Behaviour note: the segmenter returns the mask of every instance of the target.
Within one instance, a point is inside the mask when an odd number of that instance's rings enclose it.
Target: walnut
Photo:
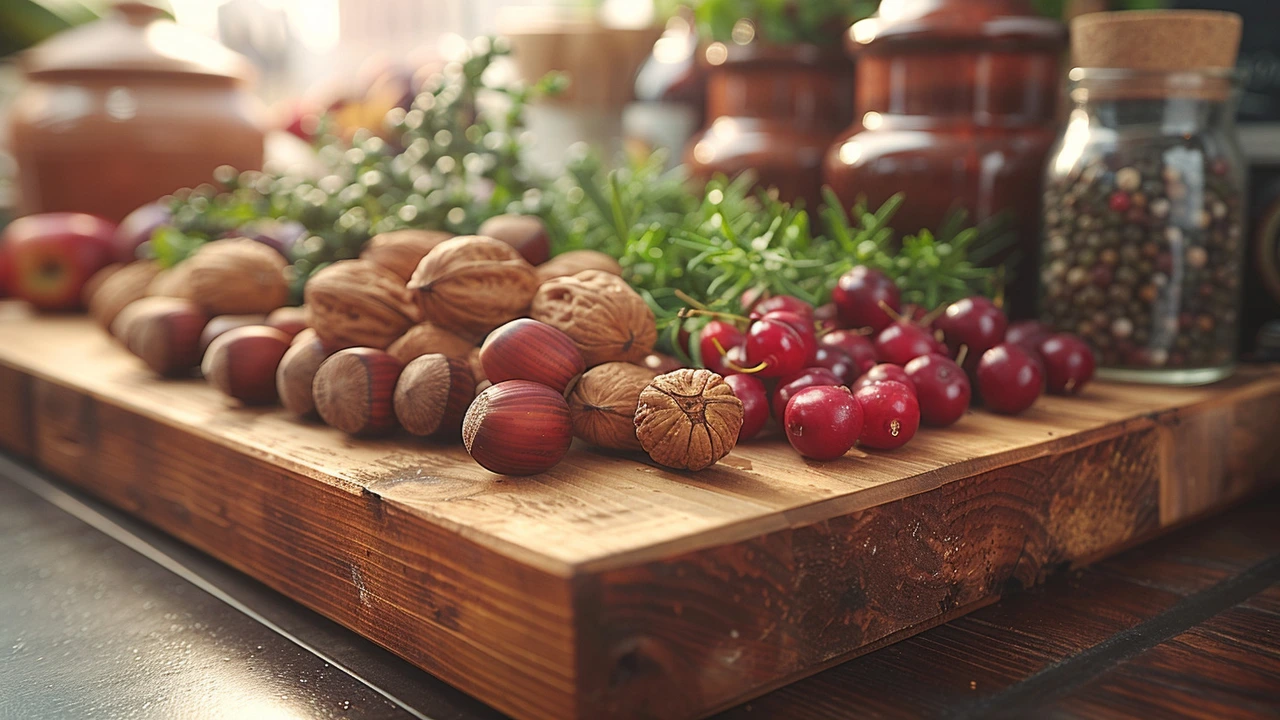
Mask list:
[[[87,305],[90,316],[103,328],[109,328],[117,315],[123,308],[134,301],[146,296],[149,286],[161,270],[157,264],[148,260],[139,260],[123,266],[102,281],[91,291],[86,287]]]
[[[735,445],[744,417],[743,405],[720,375],[704,369],[682,369],[655,378],[641,393],[634,419],[637,438],[653,460],[663,465],[678,469],[701,470],[715,463],[729,453]]]
[[[428,354],[441,354],[452,359],[466,360],[469,354],[475,347],[473,343],[429,322],[424,322],[410,328],[407,332],[387,348],[389,354],[406,364],[418,357]]]
[[[538,285],[534,269],[510,245],[491,238],[471,236],[454,238],[442,243],[421,261],[407,287],[414,291],[425,319],[468,339],[478,339],[500,325],[525,314]]]
[[[621,266],[616,259],[607,254],[592,250],[576,250],[560,254],[537,266],[537,272],[540,283],[559,277],[572,276],[586,270],[598,270],[621,276],[622,272]]]
[[[532,304],[531,317],[560,329],[573,339],[582,353],[588,367],[607,362],[639,362],[650,353],[657,338],[655,317],[643,298],[619,277],[602,271],[587,270],[570,277],[555,278],[540,286]]]
[[[190,287],[190,274],[191,266],[185,262],[178,265],[160,270],[148,286],[146,292],[146,296],[190,299],[192,294]]]
[[[419,319],[419,313],[410,293],[396,274],[367,260],[347,260],[336,262],[314,274],[304,288],[308,324],[328,347],[333,350],[361,346],[385,349]]]
[[[410,280],[415,270],[425,256],[441,243],[453,237],[451,233],[440,231],[412,229],[407,229],[380,233],[369,240],[360,257],[382,266],[396,273],[406,282]]]
[[[655,373],[643,367],[627,363],[607,363],[588,370],[567,397],[575,436],[600,447],[621,450],[641,450],[641,445],[636,436],[635,416],[641,392],[655,378]]]
[[[286,304],[289,298],[289,285],[284,272],[289,265],[279,253],[264,244],[244,238],[234,238],[214,241],[201,246],[193,255],[179,265],[187,274],[187,296],[210,315],[267,313]]]
[[[103,267],[91,275],[84,283],[81,288],[81,305],[86,308],[90,305],[92,298],[106,281],[124,267],[123,263],[114,262]]]

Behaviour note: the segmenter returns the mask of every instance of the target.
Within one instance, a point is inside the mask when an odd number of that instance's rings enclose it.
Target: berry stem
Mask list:
[[[744,368],[727,359],[727,351],[720,342],[718,338],[713,337],[711,340],[716,349],[724,360],[724,366],[737,372],[743,374],[751,375],[762,371],[768,367],[768,362],[763,362],[753,368]]]

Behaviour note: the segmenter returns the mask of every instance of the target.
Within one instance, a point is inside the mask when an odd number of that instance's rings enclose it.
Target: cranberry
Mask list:
[[[951,425],[961,418],[969,406],[971,395],[971,385],[965,372],[950,358],[939,354],[928,354],[914,359],[905,366],[904,371],[911,380],[917,396],[922,420],[925,424],[938,427]]]
[[[1053,333],[1052,328],[1045,323],[1035,320],[1024,320],[1009,324],[1003,342],[1015,344],[1032,353],[1038,354],[1038,348],[1041,342]]]
[[[743,404],[744,416],[738,439],[738,443],[750,440],[760,432],[769,419],[769,406],[765,386],[759,379],[749,375],[734,374],[725,377],[725,381]]]
[[[1077,395],[1094,375],[1096,361],[1090,346],[1074,335],[1064,333],[1051,336],[1042,341],[1039,347],[1039,353],[1043,361],[1047,383],[1048,392],[1052,394],[1067,395]]]
[[[801,339],[805,347],[806,366],[812,362],[817,346],[817,342],[812,319],[789,311],[775,310],[765,314],[757,319],[765,319],[783,322],[794,329]]]
[[[838,314],[838,309],[834,303],[828,303],[816,308],[813,313],[813,317],[816,328],[819,332],[830,332],[840,328],[840,324]]]
[[[1039,362],[1019,346],[1008,343],[1002,343],[986,351],[982,356],[977,368],[977,375],[979,390],[986,407],[995,412],[1007,414],[1018,414],[1031,407],[1042,392],[1043,382],[1043,373]]]
[[[774,417],[780,421],[783,419],[786,406],[789,399],[796,393],[805,388],[815,386],[837,386],[843,384],[838,376],[828,369],[819,367],[811,367],[780,379],[778,386],[771,392],[771,407]]]
[[[898,365],[904,365],[914,358],[934,352],[945,352],[945,348],[925,329],[909,322],[899,321],[891,324],[882,330],[876,338],[875,343],[876,352],[882,362]]]
[[[838,459],[844,455],[853,447],[863,429],[863,411],[860,404],[845,387],[818,386],[805,388],[792,397],[786,405],[784,426],[788,439],[797,452],[808,458],[823,461]]]
[[[807,326],[811,328],[814,320],[814,309],[812,305],[798,298],[787,295],[778,295],[761,300],[751,307],[750,314],[750,319],[758,319],[771,312],[782,311],[793,313],[807,320]]]
[[[823,345],[837,348],[845,352],[853,361],[858,374],[864,373],[879,362],[873,342],[866,336],[847,330],[837,330],[822,336],[821,341]]]
[[[840,379],[842,384],[849,385],[856,380],[860,373],[850,356],[838,347],[830,346],[821,346],[816,350],[812,366],[825,368],[831,371]]]
[[[862,406],[864,421],[859,443],[865,447],[883,450],[895,449],[904,445],[916,434],[920,420],[920,409],[914,393],[911,388],[901,382],[885,381],[865,387],[855,392],[854,397]]]
[[[976,358],[1005,339],[1008,322],[1004,312],[986,297],[975,296],[960,300],[948,306],[945,312],[935,321],[934,326],[943,331],[945,342],[954,358],[962,345],[968,348],[968,356]]]
[[[874,384],[887,381],[892,381],[902,383],[914,391],[914,383],[902,366],[894,365],[885,363],[876,365],[871,368],[852,385],[852,389],[855,393],[862,388]]]
[[[877,333],[893,322],[893,318],[881,307],[882,302],[896,313],[900,307],[900,291],[892,280],[879,271],[863,266],[856,266],[841,277],[832,293],[832,301],[836,304],[842,323],[850,327],[870,327]]]
[[[766,317],[753,322],[748,329],[744,346],[746,366],[753,369],[763,378],[781,377],[798,371],[804,368],[807,362],[811,347],[797,330],[788,323],[774,317]]]
[[[737,327],[729,323],[718,320],[712,320],[703,327],[699,337],[699,345],[703,366],[721,375],[727,375],[735,372],[726,365],[726,353],[731,349],[743,345],[745,341],[745,336]]]

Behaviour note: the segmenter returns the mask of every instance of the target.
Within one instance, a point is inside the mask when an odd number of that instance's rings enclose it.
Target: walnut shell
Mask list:
[[[88,308],[93,297],[108,278],[115,274],[124,267],[124,264],[116,262],[107,265],[101,268],[90,276],[82,286],[80,298],[82,307]]]
[[[641,450],[642,446],[636,435],[635,416],[641,393],[657,374],[643,367],[627,363],[605,363],[589,370],[583,375],[567,398],[575,436],[600,447],[621,450]]]
[[[726,456],[735,446],[744,417],[743,405],[720,375],[704,369],[682,369],[655,378],[641,393],[634,419],[637,437],[643,448],[655,462],[677,469],[702,470]]]
[[[500,325],[525,314],[539,284],[534,269],[510,245],[491,238],[468,236],[445,241],[422,260],[408,285],[415,294],[424,318],[469,339],[478,339]]]
[[[308,324],[328,347],[334,350],[360,346],[384,349],[418,321],[419,312],[410,293],[396,274],[367,260],[347,260],[336,262],[314,274],[304,288]]]
[[[210,242],[201,247],[178,267],[184,267],[188,275],[189,298],[211,315],[268,313],[286,304],[289,298],[289,285],[284,272],[289,265],[279,253],[264,244],[245,238],[234,238]]]
[[[467,410],[475,396],[475,382],[465,360],[446,357],[440,354],[428,354],[416,358],[406,365],[397,383],[393,397],[394,411],[402,427],[411,434],[423,436],[436,435],[447,436],[453,440],[460,440],[462,423]]]
[[[652,311],[642,297],[619,277],[602,271],[587,270],[570,277],[557,278],[544,283],[539,289],[532,302],[531,317],[560,329],[572,338],[582,353],[588,367],[607,362],[639,362],[650,353],[657,338],[656,321]]]
[[[182,263],[178,265],[160,270],[148,286],[146,292],[146,296],[157,297],[167,297],[187,299],[191,298],[190,276],[191,266],[186,263]]]
[[[414,229],[406,229],[381,233],[371,238],[360,255],[361,259],[369,260],[394,272],[402,278],[405,282],[409,281],[422,259],[441,243],[453,237],[450,232]]]
[[[598,270],[621,276],[622,272],[622,267],[616,259],[604,253],[592,250],[575,250],[560,254],[537,266],[536,270],[540,283],[559,277],[572,276],[586,270]]]
[[[139,260],[123,266],[99,283],[97,287],[91,292],[86,288],[89,315],[103,328],[109,328],[117,315],[127,305],[146,296],[149,286],[161,270],[156,263],[146,260]]]
[[[471,351],[475,348],[473,343],[429,322],[424,322],[413,326],[387,348],[388,353],[406,364],[418,357],[429,354],[441,354],[452,359],[466,360]]]

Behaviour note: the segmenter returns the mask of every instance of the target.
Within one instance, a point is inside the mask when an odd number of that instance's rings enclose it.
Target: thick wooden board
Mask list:
[[[664,470],[637,456],[601,454],[579,446],[551,473],[523,480],[495,476],[474,465],[461,449],[411,440],[360,442],[278,411],[238,409],[200,381],[159,381],[82,318],[31,318],[19,313],[0,318],[0,446],[86,488],[397,652],[434,674],[519,718],[697,717],[937,624],[1040,580],[1055,567],[1092,561],[1229,502],[1280,476],[1280,371],[1255,369],[1219,386],[1179,390],[1098,384],[1079,398],[1046,398],[1018,419],[975,412],[945,431],[927,431],[896,453],[853,454],[833,463],[806,463],[778,440],[743,446],[710,472],[690,474]]]

